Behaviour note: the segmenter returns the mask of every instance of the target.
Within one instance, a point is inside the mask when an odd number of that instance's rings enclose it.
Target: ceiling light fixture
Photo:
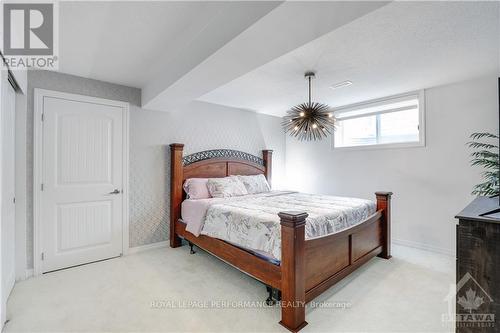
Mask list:
[[[316,75],[312,72],[305,73],[305,77],[308,81],[309,91],[309,97],[308,102],[297,105],[291,108],[283,119],[282,125],[285,132],[297,138],[302,141],[320,140],[331,134],[335,129],[335,118],[328,105],[314,102],[311,101],[311,81]]]
[[[336,89],[348,86],[353,84],[353,82],[348,80],[347,80],[345,81],[344,81],[334,84],[331,86],[329,87],[332,89]]]

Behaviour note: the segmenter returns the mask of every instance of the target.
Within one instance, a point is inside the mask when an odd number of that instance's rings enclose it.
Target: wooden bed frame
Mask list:
[[[170,218],[170,246],[174,248],[181,246],[181,237],[268,285],[281,291],[281,302],[282,316],[280,324],[294,333],[307,325],[305,318],[305,304],[309,302],[375,256],[390,259],[390,228],[391,192],[376,192],[377,212],[361,223],[353,227],[335,234],[305,241],[305,222],[308,212],[282,212],[278,214],[281,220],[281,265],[273,264],[242,249],[221,240],[202,235],[197,237],[185,230],[186,226],[181,219],[181,204],[185,197],[183,186],[184,181],[189,178],[225,177],[229,175],[250,175],[263,174],[271,184],[272,150],[263,150],[263,158],[232,150],[213,150],[197,153],[183,157],[183,144],[175,143],[170,145],[171,155],[171,195]]]

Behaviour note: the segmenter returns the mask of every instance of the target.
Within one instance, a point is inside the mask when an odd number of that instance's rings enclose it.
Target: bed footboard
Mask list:
[[[282,254],[281,261],[281,297],[282,317],[280,324],[294,333],[307,325],[305,318],[305,304],[306,300],[305,289],[305,225],[308,214],[299,212],[280,212],[279,216],[281,220],[281,250]]]
[[[390,206],[391,192],[376,192],[377,212],[363,223],[335,234],[305,241],[305,221],[308,215],[302,212],[283,212],[279,214],[281,221],[282,245],[281,249],[282,253],[281,265],[282,319],[280,323],[292,332],[296,332],[306,325],[305,316],[305,304],[309,302],[375,256],[379,256],[386,259],[390,259]]]
[[[391,200],[392,192],[384,192],[380,191],[375,193],[377,201],[377,210],[382,212],[382,217],[381,221],[382,225],[382,252],[379,256],[385,259],[391,259]]]

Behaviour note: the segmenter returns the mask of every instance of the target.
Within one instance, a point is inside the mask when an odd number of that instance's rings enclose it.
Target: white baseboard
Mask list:
[[[455,256],[455,251],[448,249],[449,248],[438,247],[424,243],[407,240],[397,239],[392,239],[392,243],[398,245],[410,247],[422,250],[433,252],[450,256]]]
[[[168,245],[168,241],[160,241],[162,242],[158,242],[145,245],[131,248],[129,248],[127,254],[134,254],[142,252],[159,248],[167,247]],[[22,281],[30,278],[34,276],[34,269],[26,269],[25,274],[25,276],[18,279],[18,281]]]
[[[26,269],[24,278],[19,279],[20,281],[28,279],[34,276],[34,269]]]
[[[161,248],[167,247],[168,245],[168,241],[160,241],[162,242],[158,242],[145,245],[131,248],[128,249],[128,254],[134,254],[139,253],[145,251]]]

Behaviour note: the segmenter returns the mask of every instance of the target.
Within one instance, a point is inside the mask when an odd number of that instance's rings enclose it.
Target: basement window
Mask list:
[[[421,91],[358,104],[351,106],[336,109],[334,113],[337,120],[337,127],[333,139],[333,148],[352,148],[356,147],[367,148],[389,148],[419,146],[424,146],[424,92]]]

